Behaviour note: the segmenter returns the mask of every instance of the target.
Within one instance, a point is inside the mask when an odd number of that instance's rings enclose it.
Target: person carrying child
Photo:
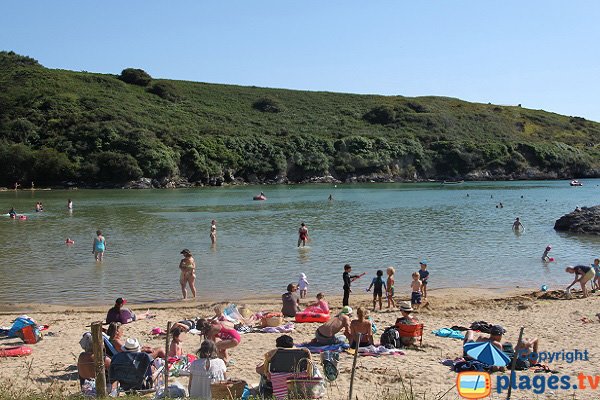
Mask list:
[[[412,289],[411,299],[411,303],[412,307],[417,310],[422,301],[422,290],[423,286],[422,282],[419,278],[419,273],[415,271],[412,275],[411,289]]]
[[[388,276],[386,286],[387,286],[386,293],[388,304],[387,308],[390,308],[390,306],[395,307],[397,307],[393,298],[394,294],[394,285],[395,281],[394,277],[395,269],[392,267],[388,267],[387,270],[387,274]]]
[[[378,300],[379,303],[379,309],[382,310],[382,300],[383,290],[387,291],[387,287],[385,283],[382,278],[383,274],[383,270],[378,270],[376,273],[376,276],[372,281],[370,285],[367,289],[367,292],[374,288],[373,293],[373,311],[377,310],[376,309],[376,304]]]
[[[423,259],[423,260],[420,261],[420,270],[418,271],[419,275],[419,277],[422,283],[423,296],[426,300],[427,296],[427,286],[429,275],[429,271],[427,271],[427,261]]]

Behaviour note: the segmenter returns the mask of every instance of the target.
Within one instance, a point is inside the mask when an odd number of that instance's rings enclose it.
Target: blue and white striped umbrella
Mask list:
[[[496,347],[489,341],[483,342],[472,342],[464,344],[464,349],[467,355],[485,364],[497,366],[505,366],[509,364],[511,360],[508,356]]]

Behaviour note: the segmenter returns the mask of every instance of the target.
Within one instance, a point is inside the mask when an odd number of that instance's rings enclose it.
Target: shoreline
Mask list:
[[[128,307],[135,311],[149,309],[166,310],[211,307],[217,304],[245,304],[250,305],[259,304],[280,303],[280,294],[271,295],[247,296],[234,299],[221,301],[217,300],[209,301],[196,299],[186,300],[168,300],[162,301],[158,300],[137,302],[127,302]],[[78,313],[107,311],[113,304],[99,303],[80,305],[37,303],[0,303],[0,315],[20,313],[31,313],[44,314],[60,312],[67,312]],[[458,291],[466,293],[465,300],[471,300],[473,297],[492,294],[501,298],[508,298],[538,291],[540,290],[530,287],[464,287],[458,288],[454,287],[443,287],[439,288],[428,289],[431,298],[454,296]],[[373,295],[364,293],[352,293],[351,298],[363,302],[371,299]],[[326,296],[331,303],[341,302],[342,295],[335,295]],[[410,295],[402,296],[398,295],[394,297],[397,302],[410,301]],[[315,297],[309,295],[303,302],[313,302]]]

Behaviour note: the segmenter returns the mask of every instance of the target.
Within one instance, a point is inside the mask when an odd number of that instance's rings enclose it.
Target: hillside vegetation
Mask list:
[[[17,182],[51,185],[69,181],[78,184],[121,183],[146,177],[162,184],[172,181],[218,184],[238,179],[254,182],[304,181],[330,175],[339,180],[485,179],[600,176],[599,150],[600,124],[583,119],[519,107],[471,103],[451,98],[360,95],[261,88],[155,79],[140,69],[125,69],[120,76],[104,74],[47,69],[33,59],[10,52],[0,53],[0,185],[11,185]]]

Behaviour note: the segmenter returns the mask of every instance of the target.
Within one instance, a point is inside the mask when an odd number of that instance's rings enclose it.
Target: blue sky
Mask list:
[[[438,95],[485,103],[514,104],[600,121],[600,108],[597,103],[600,86],[600,2],[594,1],[426,1],[284,1],[258,0],[218,1],[184,0],[176,1],[130,0],[123,1],[40,0],[3,2],[0,29],[0,48],[35,57],[46,67],[118,74],[125,67],[142,68],[155,77],[196,81],[297,89],[412,96]]]

